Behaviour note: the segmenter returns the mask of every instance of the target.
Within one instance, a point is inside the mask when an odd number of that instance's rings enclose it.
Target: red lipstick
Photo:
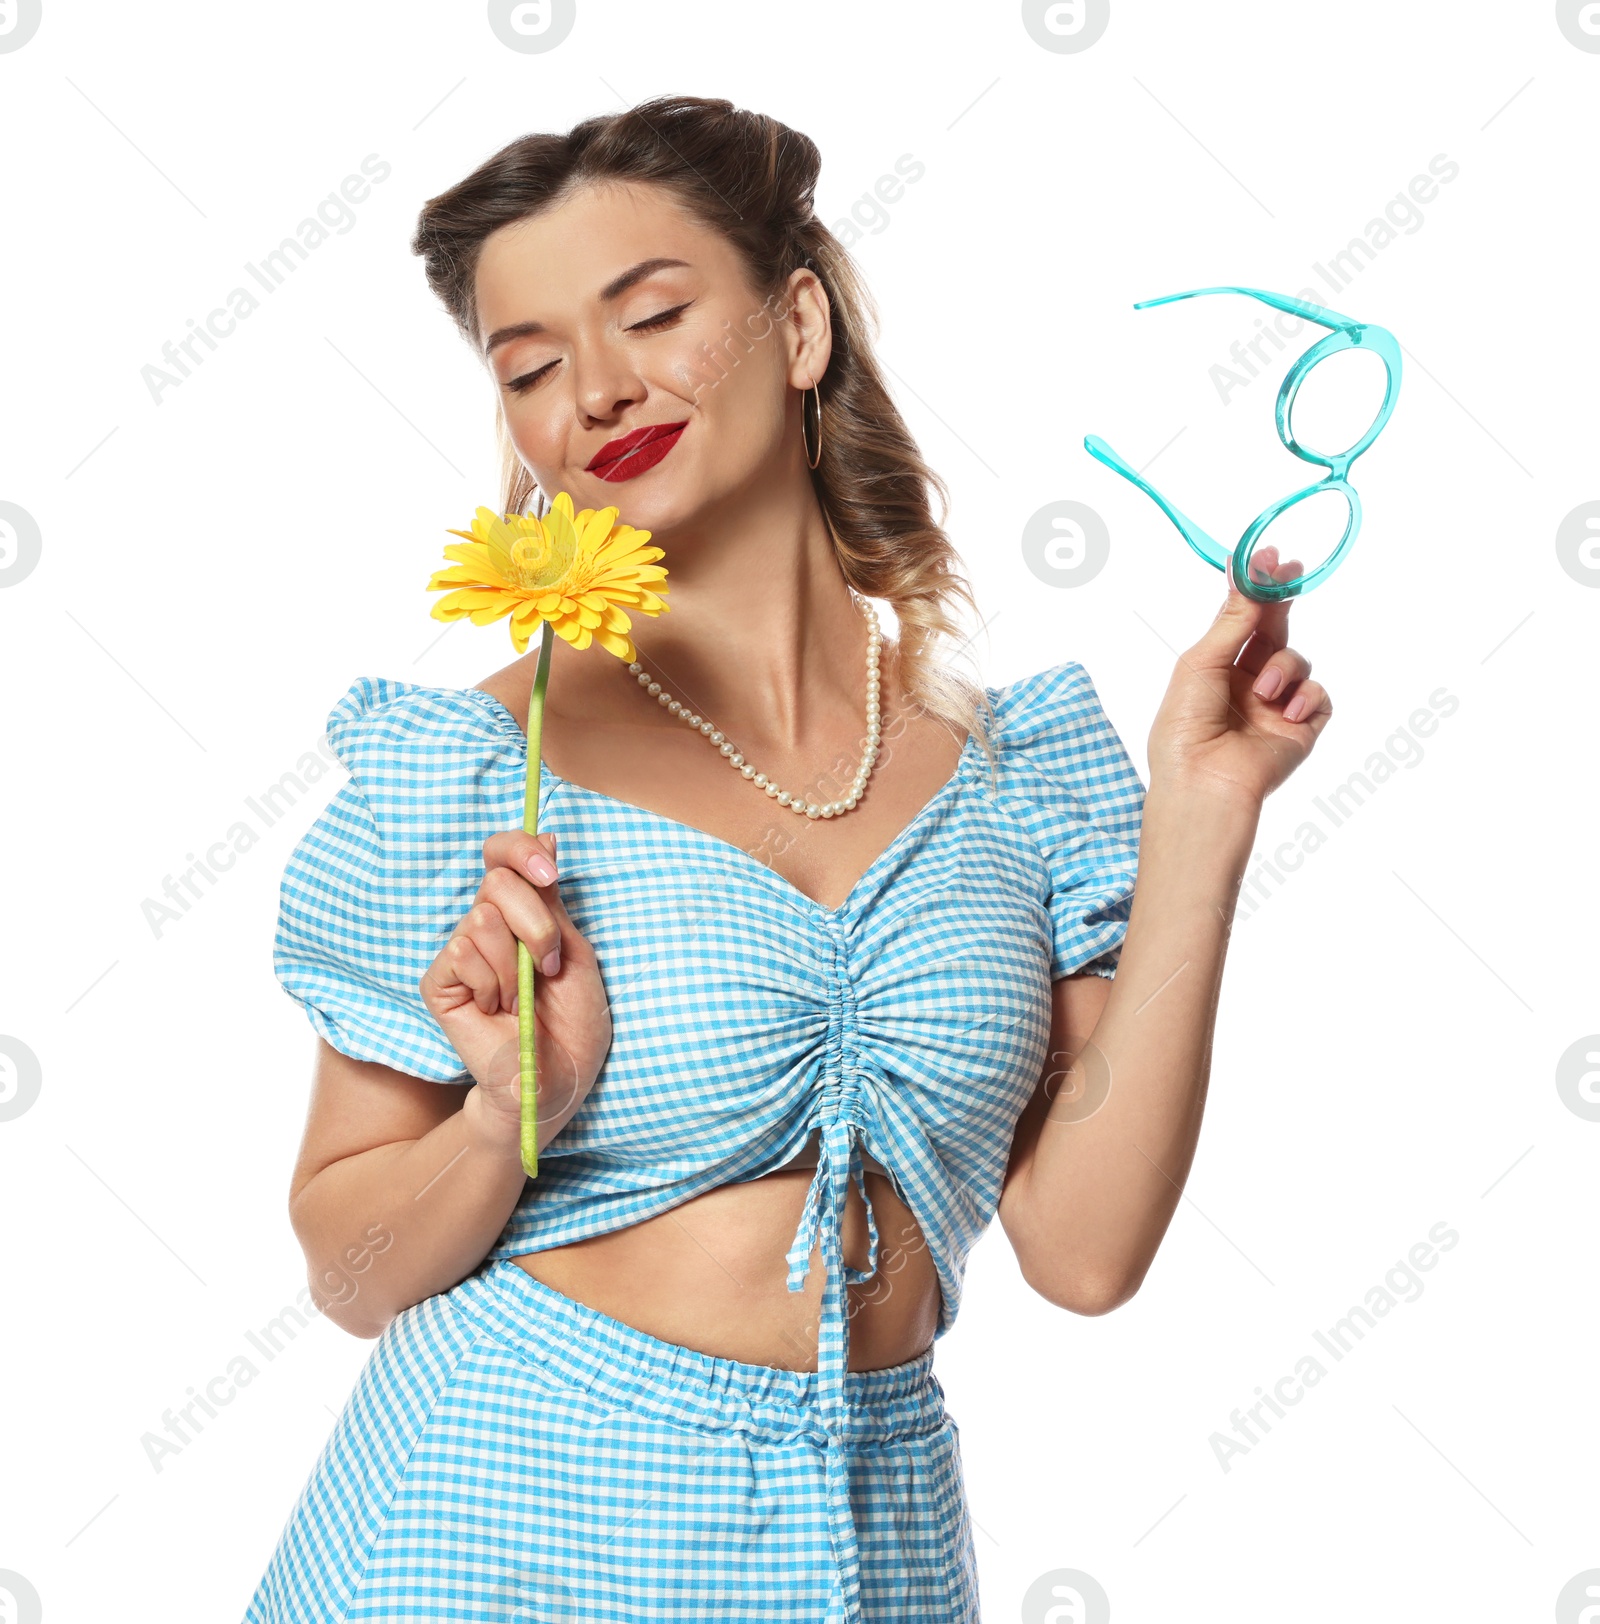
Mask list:
[[[633,478],[659,463],[673,449],[687,424],[687,419],[676,423],[648,425],[604,445],[587,465],[586,470],[607,481],[618,482]]]

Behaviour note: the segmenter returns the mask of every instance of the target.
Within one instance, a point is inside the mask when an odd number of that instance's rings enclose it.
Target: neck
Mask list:
[[[630,632],[641,667],[675,697],[730,734],[796,751],[861,722],[866,684],[868,621],[842,575],[829,528],[808,482],[804,501],[752,502],[747,494],[730,503],[737,520],[713,510],[698,514],[693,528],[652,530],[651,543],[663,547],[670,607],[658,617],[634,615]],[[625,664],[592,649],[579,651],[559,639],[551,652],[550,690],[553,695],[597,680],[596,659],[610,667],[603,680],[639,686]],[[890,649],[885,638],[882,702],[887,710]],[[661,707],[663,725],[683,725]],[[530,646],[530,671],[538,656]]]

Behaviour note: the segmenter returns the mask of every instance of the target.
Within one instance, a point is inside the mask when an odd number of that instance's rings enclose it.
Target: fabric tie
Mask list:
[[[821,1123],[818,1161],[797,1232],[787,1256],[789,1292],[802,1290],[809,1275],[810,1258],[820,1232],[825,1278],[818,1335],[819,1400],[825,1436],[826,1489],[832,1545],[844,1603],[843,1624],[859,1624],[860,1565],[851,1502],[844,1430],[845,1416],[844,1378],[848,1363],[848,1284],[864,1283],[878,1272],[878,1230],[866,1189],[858,1123],[846,1114]],[[869,1256],[864,1269],[847,1268],[842,1255],[842,1221],[850,1183],[860,1188],[869,1223]]]

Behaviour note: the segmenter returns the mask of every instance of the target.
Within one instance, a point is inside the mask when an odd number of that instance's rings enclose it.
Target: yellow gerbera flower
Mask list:
[[[560,492],[545,516],[498,515],[486,507],[478,508],[470,531],[450,530],[465,542],[443,549],[456,566],[433,574],[427,590],[455,589],[432,606],[432,617],[449,622],[466,616],[482,626],[509,614],[512,640],[519,654],[526,652],[531,630],[541,626],[540,651],[529,700],[523,826],[529,834],[538,832],[541,728],[554,631],[579,650],[595,643],[630,664],[636,659],[627,609],[654,616],[670,607],[663,598],[666,569],[653,561],[664,556],[662,548],[646,546],[651,532],[617,523],[618,507],[575,512],[569,493]],[[521,1098],[520,1131],[522,1165],[529,1178],[537,1176],[537,1079],[535,971],[527,943],[518,939],[518,1042]]]
[[[629,664],[638,657],[629,633],[632,623],[627,609],[654,616],[669,608],[663,596],[666,569],[653,561],[664,556],[662,548],[644,545],[651,532],[617,523],[618,507],[574,512],[571,496],[563,490],[545,516],[500,515],[479,506],[469,531],[449,530],[465,542],[443,549],[456,567],[434,573],[427,590],[456,589],[433,606],[432,617],[447,621],[467,617],[482,626],[509,614],[512,640],[518,654],[526,652],[531,631],[543,620],[575,648],[583,649],[595,642]]]

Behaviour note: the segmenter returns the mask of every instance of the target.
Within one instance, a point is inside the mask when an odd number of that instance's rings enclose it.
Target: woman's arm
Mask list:
[[[1291,599],[1266,605],[1237,591],[1230,562],[1228,596],[1210,628],[1178,661],[1150,735],[1151,784],[1144,801],[1134,896],[1115,979],[1071,975],[1054,984],[1051,1059],[1019,1124],[998,1214],[1028,1282],[1050,1301],[1084,1314],[1118,1307],[1137,1290],[1166,1232],[1194,1156],[1209,1081],[1212,1041],[1222,970],[1238,894],[1265,798],[1305,760],[1333,712],[1305,657],[1285,645]],[[1299,560],[1278,565],[1276,548],[1263,547],[1251,562],[1282,580],[1299,570]]]
[[[1137,1290],[1165,1234],[1193,1161],[1209,1081],[1212,1037],[1228,937],[1258,818],[1232,800],[1170,789],[1156,781],[1145,799],[1135,894],[1115,980],[1084,973],[1054,982],[1051,1051],[1043,1079],[1020,1120],[998,1215],[1028,1283],[1050,1301],[1079,1313],[1098,1314],[1119,1306]]]
[[[519,940],[539,964],[560,944],[559,967],[537,977],[537,1147],[541,1151],[566,1125],[592,1088],[611,1041],[611,1018],[596,955],[560,900],[555,834],[510,830],[490,836],[484,845],[485,877],[471,906],[420,981],[420,996],[476,1082],[469,1087],[412,1076],[383,1063],[351,1058],[320,1037],[312,1100],[290,1193],[290,1222],[305,1252],[313,1297],[328,1317],[355,1336],[378,1337],[396,1314],[459,1283],[486,1258],[520,1199],[527,1179],[521,1157],[521,1097],[517,1003]]]
[[[318,1060],[306,1130],[291,1184],[289,1220],[305,1254],[313,1299],[328,1318],[355,1337],[376,1338],[398,1312],[459,1283],[478,1266],[502,1232],[525,1184],[518,1134],[501,1112],[484,1110],[483,1088],[434,1083],[344,1055],[319,1038]],[[578,1101],[563,1111],[540,1111],[540,1148],[561,1130]]]

